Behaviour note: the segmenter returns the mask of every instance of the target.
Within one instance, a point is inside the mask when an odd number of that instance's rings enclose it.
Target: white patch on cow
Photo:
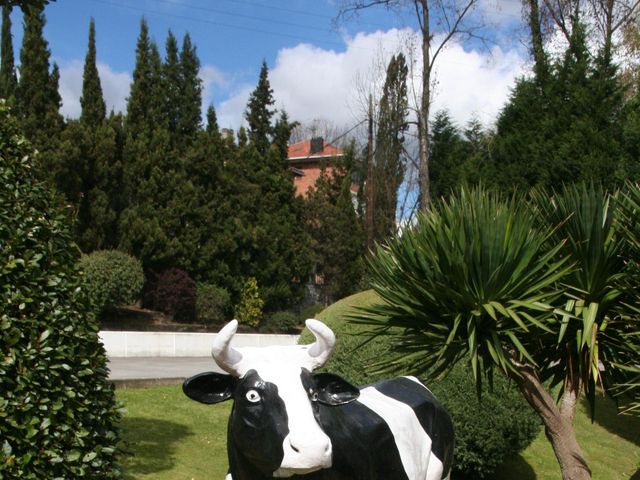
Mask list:
[[[443,464],[436,456],[431,453],[432,440],[423,429],[413,409],[406,404],[384,395],[373,387],[368,387],[362,390],[358,401],[379,415],[388,425],[392,433],[399,452],[402,465],[409,480],[441,480],[443,471]]]
[[[232,476],[230,473],[225,476],[225,480],[233,480],[232,477]]]
[[[318,424],[314,417],[308,394],[303,387],[301,380],[301,367],[291,363],[279,361],[274,362],[273,358],[277,359],[278,355],[265,357],[263,362],[256,363],[256,370],[262,379],[277,386],[279,396],[283,401],[287,412],[289,433],[283,441],[284,456],[280,468],[273,473],[273,477],[286,478],[297,474],[301,475],[332,466],[332,446],[331,441]]]

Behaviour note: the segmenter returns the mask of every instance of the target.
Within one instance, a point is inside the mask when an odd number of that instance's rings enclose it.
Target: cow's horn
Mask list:
[[[318,368],[324,365],[330,357],[335,344],[335,336],[332,330],[323,323],[314,319],[307,319],[305,323],[308,329],[312,332],[316,339],[314,343],[310,345],[307,351],[313,362],[312,368]]]
[[[230,346],[230,343],[237,330],[238,324],[238,320],[232,320],[217,334],[214,340],[212,350],[212,356],[220,368],[233,375],[238,376],[240,375],[238,368],[243,356],[239,351]]]

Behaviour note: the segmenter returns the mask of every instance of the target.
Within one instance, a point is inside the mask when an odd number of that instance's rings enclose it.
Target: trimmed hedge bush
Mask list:
[[[121,475],[116,459],[120,413],[115,401],[113,388],[107,380],[106,355],[98,336],[98,327],[81,284],[80,273],[77,269],[79,249],[72,241],[71,228],[52,191],[35,179],[32,167],[31,149],[16,128],[4,105],[0,104],[0,478],[28,480],[55,479],[119,479]]]
[[[231,301],[229,292],[224,288],[211,284],[197,284],[196,295],[196,312],[198,320],[206,325],[219,324],[224,322],[230,309]]]
[[[454,461],[454,470],[471,478],[484,478],[493,473],[496,467],[528,446],[542,429],[539,419],[521,396],[518,390],[503,377],[495,376],[493,393],[484,391],[479,402],[470,369],[460,363],[443,381],[422,380],[449,411],[453,419],[456,438]],[[367,328],[346,321],[345,316],[355,305],[362,306],[378,300],[372,290],[343,299],[320,313],[317,318],[325,322],[336,333],[337,343],[331,359],[323,370],[338,374],[356,385],[370,384],[388,376],[377,373],[371,365],[391,356],[387,338],[379,337],[366,343],[362,334]],[[313,342],[313,336],[306,329],[299,342],[303,344]]]
[[[139,299],[145,280],[141,262],[131,255],[115,250],[94,251],[87,255],[83,255],[80,261],[80,268],[84,274],[84,285],[95,307],[98,314],[114,306],[134,303]]]
[[[154,276],[152,280],[149,284],[145,296],[145,305],[150,308],[157,310],[172,316],[174,320],[178,321],[187,322],[195,320],[196,316],[196,285],[193,279],[183,270],[175,268],[170,268]]]
[[[287,311],[280,311],[278,312],[274,312],[267,316],[261,327],[261,331],[269,333],[296,333],[299,331],[298,327],[300,323],[299,317],[295,313]]]

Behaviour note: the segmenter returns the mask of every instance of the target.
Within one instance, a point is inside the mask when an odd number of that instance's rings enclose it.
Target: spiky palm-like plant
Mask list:
[[[527,203],[516,197],[505,199],[483,189],[464,190],[436,206],[430,215],[421,218],[416,226],[377,252],[371,263],[373,287],[385,302],[357,313],[357,321],[379,326],[398,337],[396,344],[399,355],[390,366],[397,369],[435,375],[445,375],[454,363],[468,358],[478,384],[497,370],[512,378],[525,398],[542,419],[565,479],[589,479],[590,472],[576,439],[573,424],[577,400],[582,390],[593,400],[597,384],[608,388],[615,380],[624,365],[631,365],[637,352],[628,338],[634,316],[628,316],[621,300],[625,288],[624,245],[615,220],[615,199],[594,186],[573,186],[550,196],[534,191]],[[557,400],[551,393],[556,386],[560,392]]]

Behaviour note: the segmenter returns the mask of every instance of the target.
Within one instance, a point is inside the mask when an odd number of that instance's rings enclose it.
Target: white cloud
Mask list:
[[[358,80],[373,81],[372,66],[401,49],[407,52],[407,57],[414,59],[416,65],[420,65],[419,48],[416,55],[411,55],[410,38],[416,35],[411,30],[394,30],[366,34],[362,33],[346,40],[348,46],[344,52],[323,49],[307,44],[281,50],[278,54],[269,76],[277,107],[285,109],[291,118],[305,123],[318,118],[328,120],[339,126],[346,126],[358,123]],[[485,123],[491,123],[505,102],[515,78],[523,73],[525,61],[516,50],[505,51],[496,46],[491,52],[464,49],[460,44],[452,43],[442,53],[438,61],[434,102],[434,109],[448,108],[456,121],[464,125],[474,113]],[[255,85],[238,86],[233,94],[218,106],[218,115],[221,126],[236,128],[241,124],[248,97]],[[418,77],[414,76],[414,84],[419,85]]]
[[[75,60],[64,64],[60,69],[60,79],[59,90],[63,104],[60,112],[66,117],[73,118],[78,118],[81,112],[80,99],[82,92],[83,61]],[[128,97],[130,86],[132,79],[130,74],[126,72],[115,72],[109,65],[100,63],[97,66],[100,77],[103,94],[107,108],[107,114],[113,109],[117,112],[126,110],[126,98]]]
[[[218,88],[221,90],[226,90],[229,86],[230,82],[221,70],[211,65],[203,65],[200,69],[199,76],[202,81],[203,90],[202,94],[203,104],[202,109],[204,114],[209,106],[212,102],[214,89]]]

